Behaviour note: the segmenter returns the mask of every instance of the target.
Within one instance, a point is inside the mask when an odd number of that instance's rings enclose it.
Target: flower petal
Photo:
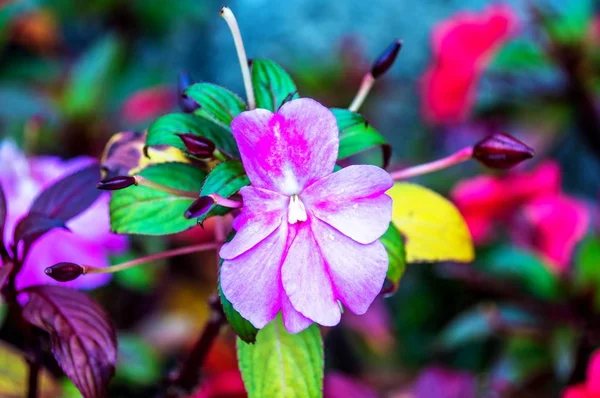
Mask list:
[[[316,240],[327,265],[336,296],[343,304],[356,314],[360,315],[365,313],[380,291],[384,282],[388,266],[388,258],[386,250],[379,240],[366,245],[358,243],[326,224],[314,218],[311,226]]]
[[[240,189],[244,204],[242,211],[235,219],[233,225],[237,232],[232,241],[223,245],[219,253],[221,258],[226,259],[232,259],[244,253],[262,241],[268,236],[280,225],[288,204],[289,198],[274,192],[250,186]]]
[[[281,308],[281,263],[286,244],[288,228],[287,223],[284,223],[261,242],[240,256],[223,262],[220,272],[220,282],[224,295],[238,312],[258,329],[262,328],[275,317]]]
[[[592,355],[589,361],[587,371],[587,386],[589,391],[595,394],[600,394],[600,349],[596,349]]]
[[[263,109],[257,109],[241,113],[233,121],[231,125],[233,134],[238,144],[243,164],[253,186],[283,193],[290,195],[299,193],[304,187],[332,172],[338,154],[339,134],[336,119],[331,111],[312,99],[302,98],[285,103],[276,114]]]
[[[377,166],[360,165],[362,166],[350,166],[317,181],[302,192],[301,197],[307,207],[316,217],[330,225],[349,237],[360,243],[371,243],[380,237],[388,228],[392,215],[392,201],[390,197],[384,194],[393,184],[393,180],[387,172]]]
[[[524,213],[534,229],[534,247],[551,261],[551,266],[558,272],[565,272],[570,263],[576,244],[584,237],[590,223],[590,218],[588,210],[584,204],[573,198],[560,194],[548,194],[535,198],[524,207]]]
[[[333,326],[339,323],[341,315],[341,311],[335,299],[330,278],[326,270],[324,260],[310,228],[311,220],[297,224],[297,234],[290,247],[282,267],[282,281],[285,292],[294,308],[308,318],[324,326]]]
[[[282,311],[282,315],[283,321],[285,327],[288,332],[293,334],[298,333],[311,325],[313,321],[307,318],[299,312],[294,308],[286,294],[283,294],[281,298]]]

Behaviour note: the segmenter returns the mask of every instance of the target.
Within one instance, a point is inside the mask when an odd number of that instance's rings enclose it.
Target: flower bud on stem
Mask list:
[[[45,269],[45,273],[49,276],[58,281],[64,282],[71,281],[83,275],[89,274],[114,273],[128,269],[154,261],[186,254],[216,249],[220,248],[220,243],[206,243],[184,247],[153,254],[113,266],[101,268],[85,265],[79,265],[71,263],[59,263]]]
[[[496,133],[480,141],[474,146],[473,157],[485,166],[495,169],[508,169],[513,167],[525,160],[532,158],[534,155],[534,150],[525,144],[513,137],[509,135],[501,133]]]
[[[242,39],[237,21],[231,10],[227,7],[223,7],[220,12],[220,16],[225,20],[229,27],[233,37],[243,77],[247,97],[248,107],[251,110],[256,108],[256,104],[248,61]]]
[[[185,146],[188,153],[199,158],[207,159],[208,158],[214,158],[214,154],[216,147],[213,141],[205,137],[203,137],[197,134],[189,133],[180,133],[182,134],[177,134],[180,138]]]
[[[182,111],[186,113],[192,113],[201,106],[192,99],[185,95],[185,91],[189,86],[193,84],[191,76],[186,72],[180,72],[178,79],[178,103]]]
[[[402,180],[444,169],[471,159],[473,155],[473,147],[466,147],[447,157],[435,161],[412,167],[400,170],[390,173],[390,176],[395,180]]]
[[[118,176],[110,178],[101,181],[97,183],[97,188],[103,190],[120,190],[136,184],[136,179],[132,176]]]
[[[403,41],[398,39],[389,45],[373,64],[371,71],[364,76],[359,90],[348,109],[356,113],[365,100],[374,84],[376,79],[380,77],[388,71],[393,64],[402,47]]]

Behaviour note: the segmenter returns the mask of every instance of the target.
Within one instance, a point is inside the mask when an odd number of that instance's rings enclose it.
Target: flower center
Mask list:
[[[298,196],[299,195],[291,195],[288,210],[288,221],[290,224],[294,224],[300,221],[307,221],[307,215],[306,210],[304,205]]]

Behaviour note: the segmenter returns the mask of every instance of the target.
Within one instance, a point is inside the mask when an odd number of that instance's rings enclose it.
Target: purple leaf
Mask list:
[[[19,242],[23,241],[25,246],[25,253],[33,242],[47,232],[55,228],[59,228],[68,229],[62,220],[37,213],[29,213],[18,222],[14,232],[14,241],[15,247]]]
[[[30,209],[30,213],[37,213],[66,222],[91,206],[102,193],[96,187],[96,183],[101,179],[100,168],[99,164],[95,164],[84,168],[68,176],[63,178],[41,192],[34,201]]]
[[[47,331],[51,338],[51,349],[59,365],[85,398],[99,398],[104,396],[108,382],[114,374],[117,355],[117,341],[114,326],[103,309],[98,304],[85,294],[71,289],[59,286],[36,286],[25,289],[21,292],[29,294],[29,301],[23,309],[23,316],[30,323]]]
[[[0,184],[0,256],[5,257],[7,253],[3,241],[5,224],[7,215],[7,207],[6,198],[2,187]]]

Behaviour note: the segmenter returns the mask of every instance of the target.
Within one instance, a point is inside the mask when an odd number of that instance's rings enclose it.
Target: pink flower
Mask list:
[[[348,398],[375,398],[379,395],[374,390],[355,379],[342,373],[333,371],[326,374],[324,378],[323,393],[323,398],[337,398],[341,397]]]
[[[414,398],[428,398],[432,397],[445,398],[468,398],[476,396],[476,383],[475,378],[471,374],[464,372],[451,370],[439,367],[430,367],[423,371],[415,383],[412,393]]]
[[[241,190],[244,201],[243,212],[234,220],[235,238],[221,249],[220,254],[224,260],[220,275],[223,292],[237,311],[257,328],[262,328],[281,311],[286,329],[292,333],[299,332],[314,322],[327,326],[337,325],[341,316],[340,303],[356,314],[364,314],[382,287],[388,264],[386,251],[378,239],[386,230],[391,219],[391,198],[384,193],[394,184],[388,173],[375,166],[351,166],[333,173],[339,147],[339,134],[335,117],[328,109],[312,99],[299,99],[284,104],[276,114],[263,109],[244,112],[233,120],[231,127],[240,149],[243,164],[252,185]]]
[[[123,105],[121,110],[122,116],[127,123],[140,123],[157,117],[170,111],[176,104],[177,96],[175,91],[171,88],[167,86],[158,86],[152,88],[139,91],[130,96]]]
[[[423,100],[423,110],[426,118],[433,123],[446,123],[464,120],[467,116],[473,104],[477,83],[492,57],[504,42],[514,33],[517,23],[517,18],[512,10],[507,6],[495,4],[489,7],[483,12],[478,14],[462,12],[443,22],[435,28],[432,39],[432,44],[434,63],[426,70],[421,83],[421,88]]]
[[[70,231],[59,229],[50,231],[33,244],[16,282],[18,289],[37,284],[58,284],[81,288],[91,288],[107,283],[109,276],[100,274],[87,276],[68,283],[57,282],[45,275],[44,269],[59,262],[71,262],[101,267],[109,265],[107,257],[111,253],[121,251],[125,248],[126,238],[109,233],[110,225],[108,209],[108,196],[104,195],[85,211],[67,223]],[[39,157],[28,159],[21,153],[12,141],[0,142],[0,183],[6,195],[8,210],[5,232],[4,242],[12,242],[14,228],[21,217],[27,214],[29,207],[37,195],[44,189],[60,178],[72,173],[92,163],[93,159],[80,157],[67,162],[54,157]]]
[[[575,246],[583,237],[588,227],[590,218],[588,209],[579,201],[560,192],[561,181],[559,165],[552,161],[547,161],[530,172],[515,172],[502,177],[483,176],[460,182],[450,194],[466,220],[474,240],[480,244],[490,240],[497,224],[503,224],[509,226],[515,240],[522,245],[533,247],[542,256],[555,271],[563,272],[569,264]],[[526,237],[518,232],[526,230]],[[525,223],[527,228],[523,228],[521,218]]]
[[[568,387],[563,393],[562,398],[600,398],[600,350],[596,350],[592,355],[588,365],[586,381],[575,386]]]

